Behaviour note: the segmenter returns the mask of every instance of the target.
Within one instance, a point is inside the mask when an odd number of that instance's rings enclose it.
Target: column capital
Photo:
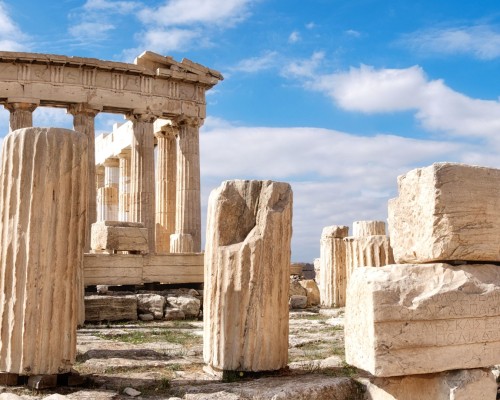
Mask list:
[[[75,103],[77,104],[72,104],[68,105],[67,109],[67,113],[74,115],[85,114],[83,115],[91,116],[95,117],[98,113],[102,111],[102,106],[90,105],[92,104],[84,103]]]
[[[154,134],[156,138],[162,138],[171,139],[175,138],[178,134],[179,130],[179,126],[175,121],[169,120],[156,120],[154,126]]]
[[[154,114],[149,110],[134,110],[130,111],[125,114],[125,118],[132,121],[133,122],[140,122],[153,123],[158,117],[158,116]]]
[[[103,165],[104,167],[117,168],[119,165],[119,159],[117,158],[108,158],[104,160]]]
[[[202,126],[204,122],[204,119],[197,117],[182,115],[180,115],[176,118],[172,119],[177,125],[182,126],[198,127],[198,128]]]
[[[8,101],[10,102],[4,103],[5,110],[6,109],[11,112],[17,111],[17,110],[33,112],[38,106],[40,104],[35,102],[15,101]]]

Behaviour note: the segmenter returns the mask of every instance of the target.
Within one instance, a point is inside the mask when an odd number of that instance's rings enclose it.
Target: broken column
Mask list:
[[[288,358],[288,303],[292,206],[292,193],[290,184],[270,181],[236,181],[224,181],[220,187],[212,191],[209,199],[205,261],[204,326],[204,361],[215,371],[261,371],[278,370],[286,367]]]
[[[346,361],[386,380],[373,380],[381,388],[390,387],[388,377],[405,376],[412,382],[411,375],[437,373],[450,370],[473,374],[474,369],[487,368],[500,362],[500,276],[498,239],[500,215],[500,170],[452,163],[438,163],[429,167],[413,170],[398,178],[399,197],[389,201],[389,230],[397,264],[378,268],[359,268],[354,271],[348,289],[345,325]],[[458,392],[442,399],[471,398],[496,399],[496,388],[485,379],[478,394],[456,397]],[[411,391],[402,379],[395,390]],[[442,386],[447,385],[447,378],[443,375],[437,378]]]
[[[324,228],[321,236],[320,261],[320,275],[319,282],[321,305],[324,307],[345,307],[345,302],[347,276],[346,265],[346,251],[345,244],[343,239],[348,235],[348,227],[335,225]]]
[[[82,293],[78,290],[78,271],[82,266],[86,227],[87,183],[87,138],[82,134],[70,130],[54,128],[28,128],[13,131],[4,139],[2,157],[0,213],[0,238],[1,242],[0,271],[0,372],[24,375],[49,375],[69,372],[76,356],[76,329],[78,317],[79,303],[84,301]]]
[[[389,237],[385,234],[385,222],[381,221],[355,221],[353,224],[353,236],[344,238],[346,249],[347,279],[348,281],[354,269],[363,266],[369,266],[378,267],[394,263],[392,251],[389,241]]]

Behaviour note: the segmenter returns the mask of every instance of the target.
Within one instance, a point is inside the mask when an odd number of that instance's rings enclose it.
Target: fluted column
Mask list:
[[[37,107],[39,103],[25,102],[18,102],[15,101],[4,104],[4,106],[10,113],[9,124],[10,132],[21,128],[29,127],[33,127],[33,112]]]
[[[97,221],[96,187],[93,183],[95,180],[96,171],[95,162],[95,117],[100,110],[94,106],[81,103],[72,105],[67,108],[67,112],[73,115],[73,129],[78,132],[84,133],[88,140],[88,180],[89,184],[88,191],[88,199],[86,200],[87,208],[87,226],[85,246],[85,252],[90,251],[90,228],[91,224]]]
[[[83,305],[83,288],[80,284],[83,273],[83,251],[85,238],[87,185],[87,139],[81,133],[59,128],[31,128],[12,131],[3,142],[0,195],[0,371],[24,375],[49,375],[69,372],[76,356],[76,328]]]
[[[185,118],[178,121],[179,127],[179,132],[177,140],[177,155],[176,210],[176,227],[175,234],[171,235],[170,244],[170,249],[172,253],[201,252],[201,217],[200,194],[200,168],[199,145],[199,129],[204,121],[198,118]]]
[[[104,206],[102,188],[104,188],[104,179],[105,171],[104,166],[101,165],[96,167],[95,182],[96,199],[97,221],[103,221],[105,213]]]
[[[108,158],[103,164],[105,169],[104,180],[104,188],[102,189],[104,209],[104,215],[103,219],[107,221],[118,221],[118,215],[119,191],[118,189],[119,181],[119,160],[116,158]]]
[[[119,155],[118,153],[119,161],[119,188],[118,219],[121,221],[129,221],[130,203],[130,177],[131,155],[131,149],[123,149]]]
[[[155,248],[155,210],[154,161],[154,136],[153,123],[156,117],[148,113],[132,113],[127,115],[127,118],[131,120],[133,124],[133,131],[131,147],[131,172],[130,215],[132,222],[142,222],[148,230],[148,241],[150,252],[154,254]]]
[[[170,253],[170,236],[175,233],[176,197],[177,146],[176,139],[179,127],[174,124],[167,124],[162,126],[155,134],[157,141],[157,157],[156,180],[156,253],[162,254]]]

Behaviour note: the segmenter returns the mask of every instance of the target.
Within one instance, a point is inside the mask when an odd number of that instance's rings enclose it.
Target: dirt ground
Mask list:
[[[137,398],[150,400],[175,398],[194,399],[225,398],[294,398],[292,393],[307,392],[308,385],[312,386],[309,396],[296,398],[322,398],[329,391],[337,390],[339,396],[327,398],[354,399],[349,393],[357,390],[356,384],[349,378],[357,372],[344,363],[343,310],[324,311],[320,313],[316,311],[290,312],[289,357],[289,369],[275,374],[263,374],[259,376],[234,376],[225,381],[205,373],[203,359],[203,321],[173,321],[106,323],[86,325],[78,331],[77,359],[74,369],[85,378],[85,383],[76,387],[62,387],[52,390],[35,392],[23,387],[2,388],[8,392],[14,393],[25,399],[44,399],[55,393],[62,394],[57,398],[105,400],[132,399],[123,390],[133,388],[141,393]]]

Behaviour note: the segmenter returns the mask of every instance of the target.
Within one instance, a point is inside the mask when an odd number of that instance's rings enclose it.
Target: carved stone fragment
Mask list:
[[[4,139],[2,158],[0,210],[0,238],[1,242],[0,271],[0,371],[28,375],[47,375],[69,372],[75,360],[76,350],[76,330],[79,305],[84,301],[81,289],[83,252],[85,243],[87,195],[87,138],[82,134],[70,130],[54,128],[24,128],[12,132]]]
[[[492,262],[500,261],[500,247],[497,242],[500,235],[500,169],[487,168],[453,163],[436,163],[429,167],[416,169],[398,177],[399,197],[389,200],[389,232],[396,262],[401,263],[421,263],[437,261],[469,261]]]
[[[205,261],[204,326],[204,359],[209,366],[217,370],[230,371],[256,371],[277,370],[286,367],[288,356],[288,304],[292,203],[292,193],[290,184],[270,181],[247,181],[237,180],[225,182],[211,193],[209,201]]]
[[[351,277],[348,289],[345,322],[346,361],[377,376],[395,376],[430,373],[456,369],[488,367],[500,363],[500,268],[496,265],[473,265],[451,266],[447,264],[432,264],[420,265],[402,264],[375,268],[357,268]]]
[[[147,253],[149,248],[148,243],[148,231],[142,223],[132,222],[110,221],[100,221],[93,224],[91,230],[91,249],[96,250],[125,251],[132,251],[136,252]]]

